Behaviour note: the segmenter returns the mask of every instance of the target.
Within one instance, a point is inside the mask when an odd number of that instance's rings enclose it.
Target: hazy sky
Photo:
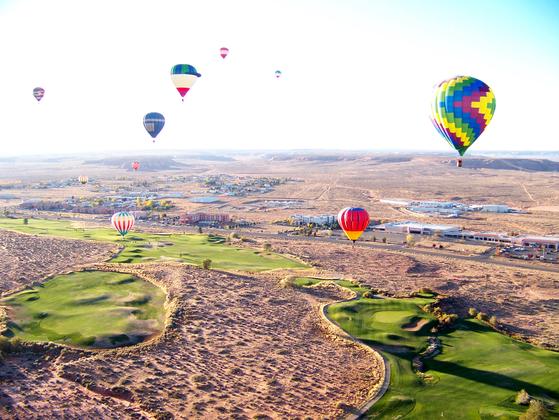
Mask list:
[[[450,147],[434,129],[428,117],[433,85],[457,74],[474,76],[489,84],[496,96],[497,105],[494,119],[469,153],[485,150],[558,150],[559,134],[559,0],[380,1],[358,0],[234,0],[149,0],[0,0],[0,125],[0,157],[20,153],[64,152],[115,150],[327,148],[344,149],[421,149],[450,151]],[[202,75],[183,103],[170,81],[169,70],[176,63],[193,64]],[[154,145],[142,126],[143,114],[153,111],[164,113],[167,123]],[[42,103],[34,101],[32,88],[42,85],[47,91]],[[231,50],[225,61],[218,55],[222,45]],[[284,73],[278,81],[273,74],[277,68]]]

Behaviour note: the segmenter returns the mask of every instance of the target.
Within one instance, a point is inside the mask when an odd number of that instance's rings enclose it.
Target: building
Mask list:
[[[519,236],[514,238],[513,239],[513,243],[517,245],[524,246],[531,246],[540,248],[545,247],[546,249],[558,251],[559,249],[559,236]]]
[[[320,226],[335,224],[336,220],[336,215],[292,215],[291,218],[293,224],[298,225],[305,225],[312,224]]]
[[[449,235],[446,236],[469,241],[476,241],[489,243],[496,244],[508,244],[512,243],[511,237],[503,233],[493,232],[480,232],[462,231],[459,236]]]
[[[380,199],[381,204],[382,203],[391,205],[397,207],[406,207],[410,205],[412,203],[411,202],[406,200],[400,199]]]
[[[512,210],[509,206],[505,205],[502,205],[491,204],[487,205],[472,205],[471,207],[473,211],[485,212],[500,213],[508,213],[512,211]]]
[[[189,213],[181,216],[179,220],[180,224],[196,224],[200,223],[205,224],[226,224],[230,222],[231,218],[229,214],[209,213],[205,213],[200,212],[196,213]]]
[[[426,235],[434,235],[436,234],[446,236],[449,234],[460,234],[460,227],[449,225],[427,224],[410,221],[405,221],[403,222],[391,222],[374,226],[371,228],[374,230],[384,231],[390,233],[406,233]]]
[[[418,213],[423,213],[435,215],[439,215],[445,217],[459,217],[463,213],[460,209],[441,207],[414,206],[410,206],[406,208],[410,211]]]

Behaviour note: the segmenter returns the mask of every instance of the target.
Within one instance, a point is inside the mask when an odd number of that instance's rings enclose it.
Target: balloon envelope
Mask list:
[[[282,72],[278,70],[276,70],[275,73],[276,78],[279,78],[282,74]]]
[[[229,49],[225,47],[222,47],[220,50],[220,54],[223,59],[225,59],[227,56],[229,52]]]
[[[156,112],[152,112],[145,115],[143,121],[144,126],[146,130],[151,136],[154,140],[163,128],[165,123],[165,119],[163,115]]]
[[[131,213],[127,212],[119,212],[114,214],[111,218],[111,223],[114,229],[123,237],[132,229],[135,223],[135,218]]]
[[[171,70],[171,79],[177,90],[183,99],[190,89],[201,75],[197,71],[194,66],[187,64],[176,64]]]
[[[367,211],[361,208],[352,207],[348,207],[341,210],[338,214],[337,219],[338,223],[348,238],[354,242],[358,239],[368,226],[370,221]]]
[[[139,169],[140,165],[141,164],[137,161],[135,161],[132,163],[132,167],[134,171],[137,171]]]
[[[435,89],[435,93],[432,105],[432,121],[439,134],[462,156],[483,132],[493,117],[496,105],[495,97],[488,85],[477,79],[467,76],[458,76],[441,82]]]
[[[86,176],[79,176],[78,179],[81,184],[87,184],[88,180],[88,177]]]
[[[33,89],[33,95],[37,101],[41,101],[42,97],[43,98],[45,91],[44,89],[40,87],[37,87]]]

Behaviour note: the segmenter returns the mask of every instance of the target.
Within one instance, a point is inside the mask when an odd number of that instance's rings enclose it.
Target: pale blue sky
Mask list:
[[[486,150],[557,150],[559,136],[556,124],[559,102],[559,1],[516,1],[494,0],[454,1],[288,0],[192,1],[100,0],[92,2],[65,0],[0,0],[0,35],[3,60],[0,81],[0,118],[2,125],[0,154],[118,150],[299,148],[451,150],[428,121],[433,84],[458,74],[475,76],[492,86],[498,105],[494,119],[469,153]],[[169,70],[176,63],[194,64],[202,76],[182,104],[170,81]],[[142,116],[151,110],[163,113],[168,122],[154,144],[142,127]],[[45,99],[38,105],[30,93],[35,85],[46,88]],[[218,56],[220,47],[229,46],[231,53],[225,61]],[[274,78],[275,69],[283,70],[282,79]]]

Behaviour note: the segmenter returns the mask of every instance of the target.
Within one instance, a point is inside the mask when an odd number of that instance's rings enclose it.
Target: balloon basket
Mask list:
[[[460,168],[463,166],[463,160],[460,158],[459,157],[456,161],[456,166]]]

